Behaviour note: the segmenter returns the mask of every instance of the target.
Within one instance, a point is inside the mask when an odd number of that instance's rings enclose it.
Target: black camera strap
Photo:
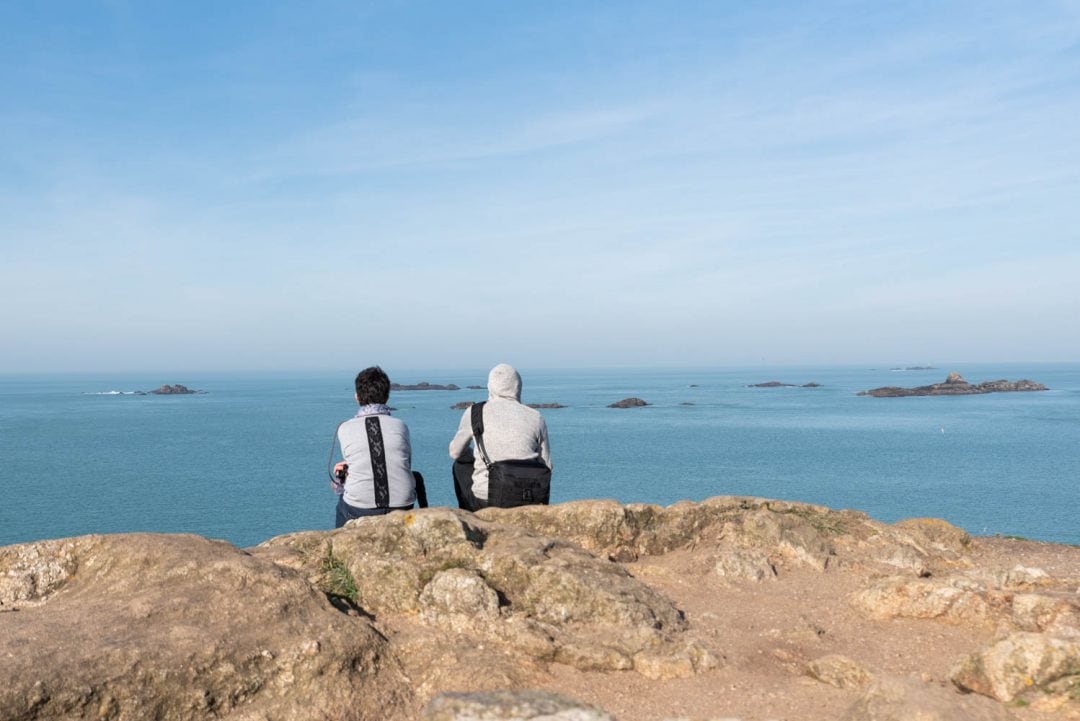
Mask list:
[[[338,432],[341,426],[348,421],[344,421],[338,425],[333,435],[328,458],[327,471],[329,477],[332,482],[342,482],[334,475],[334,460],[335,452],[338,440]]]
[[[379,416],[375,415],[365,417],[365,425],[367,434],[373,479],[375,501],[377,508],[389,508],[389,485],[384,443]]]

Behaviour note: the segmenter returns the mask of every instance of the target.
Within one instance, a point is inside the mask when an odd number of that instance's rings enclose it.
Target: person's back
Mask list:
[[[378,508],[380,500],[390,507],[406,507],[415,502],[415,486],[411,468],[411,448],[408,428],[403,421],[374,409],[371,405],[361,407],[357,416],[341,424],[338,430],[338,438],[342,453],[348,465],[348,473],[345,480],[343,498],[351,506],[364,509]],[[381,481],[372,474],[372,457],[368,427],[368,423],[378,423],[386,471],[385,486],[385,499],[376,498],[383,490],[377,487]]]
[[[359,406],[356,416],[340,424],[337,431],[337,439],[345,460],[335,466],[335,475],[344,474],[344,482],[334,490],[340,494],[336,515],[336,526],[340,527],[349,520],[365,516],[385,514],[393,510],[408,510],[417,499],[417,481],[411,469],[411,446],[408,428],[404,422],[391,416],[388,405],[390,380],[378,366],[363,370],[356,378],[356,400]]]
[[[546,422],[538,411],[520,403],[521,379],[515,368],[501,363],[490,371],[488,382],[489,400],[483,405],[483,442],[488,462],[515,460],[542,461],[550,470],[552,466]],[[449,455],[456,460],[465,456],[473,437],[470,409],[465,409],[457,432],[449,447]],[[488,468],[479,453],[474,453],[471,492],[481,503],[488,500]]]

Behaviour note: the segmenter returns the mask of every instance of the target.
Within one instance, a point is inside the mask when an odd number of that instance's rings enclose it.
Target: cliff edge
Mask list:
[[[65,539],[0,547],[0,719],[529,719],[847,719],[1080,719],[1080,549],[1008,539],[974,538],[938,519],[917,519],[886,525],[857,512],[754,498],[721,497],[669,506],[590,501],[473,513],[435,508],[353,521],[343,529],[288,534],[246,550],[191,535],[132,534]]]

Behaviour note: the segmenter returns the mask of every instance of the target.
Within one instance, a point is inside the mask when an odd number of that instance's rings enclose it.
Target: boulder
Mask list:
[[[988,699],[970,695],[963,695],[947,688],[902,677],[883,677],[872,683],[842,717],[840,721],[1009,721],[1016,719],[1009,711],[999,704]]]
[[[569,698],[549,692],[526,690],[468,693],[443,693],[438,696],[426,707],[423,717],[424,721],[614,721],[613,717],[599,709]]]
[[[1033,688],[1045,689],[1054,682],[1072,676],[1080,677],[1080,642],[1075,638],[1061,638],[1039,633],[1020,632],[995,642],[960,660],[952,670],[950,677],[955,685],[961,689],[991,697],[1006,702]]]
[[[859,663],[843,655],[830,654],[808,662],[806,669],[808,676],[840,689],[865,687],[873,681],[873,676]]]
[[[0,547],[0,615],[0,658],[4,659],[0,695],[0,719],[206,719],[233,715],[249,718],[407,718],[412,711],[412,693],[390,652],[385,638],[361,616],[342,612],[299,574],[224,543],[186,535],[133,534],[118,536],[94,536]]]
[[[907,618],[916,619],[935,619],[955,624],[987,625],[992,619],[992,609],[982,593],[936,580],[893,576],[874,583],[871,587],[855,594],[853,598],[853,604],[875,619]]]

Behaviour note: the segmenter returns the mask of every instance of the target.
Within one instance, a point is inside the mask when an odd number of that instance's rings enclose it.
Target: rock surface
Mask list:
[[[453,509],[430,509],[415,513],[396,513],[355,523],[333,533],[308,533],[276,538],[259,547],[258,553],[303,570],[314,583],[319,581],[320,559],[331,553],[349,570],[356,586],[355,602],[369,614],[418,614],[421,621],[444,632],[469,634],[502,648],[503,652],[542,662],[555,661],[586,670],[636,670],[649,677],[686,676],[718,664],[711,650],[683,637],[688,625],[682,613],[667,599],[628,574],[625,569],[567,542],[499,521],[497,513],[479,517]]]
[[[343,529],[283,535],[247,551],[197,537],[144,534],[83,537],[0,548],[0,719],[299,719],[534,718],[641,721],[712,719],[831,721],[838,719],[1007,719],[1011,711],[1024,721],[1080,718],[1080,549],[1006,539],[976,539],[937,518],[882,524],[861,513],[759,498],[721,497],[669,506],[592,501],[467,513],[442,507],[353,521]]]
[[[249,718],[376,718],[380,706],[393,715],[409,704],[412,691],[390,655],[387,642],[366,619],[342,613],[297,573],[234,548],[228,544],[195,537],[134,534],[122,536],[92,536],[0,548],[0,610],[0,698],[0,719],[200,719],[230,716]]]
[[[912,679],[892,677],[882,679],[874,683],[844,715],[840,721],[1009,721],[1015,718],[1009,711],[1000,705],[978,696],[965,696],[945,688],[924,683]]]
[[[968,383],[959,373],[951,372],[943,383],[911,388],[904,388],[891,386],[858,392],[858,396],[891,397],[958,395],[968,395],[1004,392],[1048,391],[1045,385],[1024,379],[1012,382],[1003,379],[975,384]]]
[[[960,689],[986,695],[1001,701],[1011,701],[1024,692],[1039,689],[1045,693],[1053,691],[1052,684],[1066,679],[1068,688],[1080,688],[1080,640],[1054,637],[1043,634],[1022,632],[993,643],[962,659],[954,669],[951,678]]]
[[[571,699],[548,692],[520,690],[482,693],[447,693],[439,695],[427,706],[423,717],[424,721],[614,721],[613,717],[601,710]]]

